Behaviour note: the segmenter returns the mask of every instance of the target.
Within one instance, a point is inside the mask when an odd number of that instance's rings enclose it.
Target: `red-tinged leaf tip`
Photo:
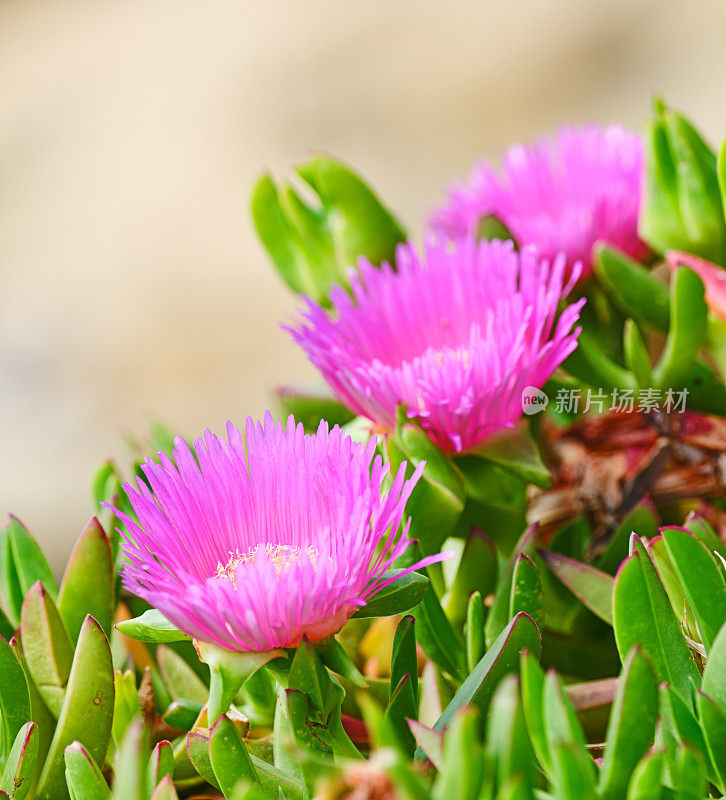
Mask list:
[[[68,753],[69,752],[78,752],[84,755],[88,755],[87,754],[84,747],[78,740],[74,740],[73,742],[66,747],[64,752]]]
[[[680,266],[685,266],[693,270],[703,282],[705,289],[705,298],[709,307],[717,316],[726,322],[726,270],[722,267],[691,254],[678,251],[668,251],[665,256],[666,262],[673,272]]]

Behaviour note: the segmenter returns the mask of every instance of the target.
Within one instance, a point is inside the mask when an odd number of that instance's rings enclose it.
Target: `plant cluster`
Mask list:
[[[296,172],[306,188],[261,177],[252,195],[253,225],[283,280],[303,298],[300,314],[285,327],[325,378],[327,390],[278,389],[277,414],[189,442],[156,424],[143,442],[131,442],[128,464],[103,463],[91,483],[94,515],[72,551],[60,585],[31,534],[15,516],[0,533],[0,796],[21,800],[152,800],[223,797],[229,800],[695,800],[726,797],[726,568],[724,474],[726,442],[726,148],[719,158],[687,119],[658,101],[642,138],[614,126],[562,130],[555,137],[507,149],[501,169],[480,163],[431,216],[423,247],[412,245],[402,225],[361,178],[335,158],[316,154]]]

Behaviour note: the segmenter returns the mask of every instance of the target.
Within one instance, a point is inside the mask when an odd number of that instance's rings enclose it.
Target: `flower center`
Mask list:
[[[464,346],[451,347],[449,346],[445,346],[434,352],[433,356],[438,366],[442,366],[443,361],[445,357],[451,358],[463,364],[464,368],[469,366],[470,356],[468,348]]]
[[[263,543],[256,546],[243,553],[238,549],[229,552],[229,560],[224,564],[218,560],[215,577],[227,577],[236,588],[236,569],[241,564],[254,564],[258,553],[264,551],[266,558],[274,564],[277,578],[305,554],[316,568],[319,555],[318,549],[312,545],[305,548],[284,544]]]

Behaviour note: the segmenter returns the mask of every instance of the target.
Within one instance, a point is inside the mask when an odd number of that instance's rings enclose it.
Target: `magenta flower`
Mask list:
[[[173,624],[193,638],[233,651],[262,651],[298,645],[304,635],[314,641],[339,631],[351,615],[391,581],[383,575],[408,546],[407,527],[400,529],[405,504],[422,471],[419,467],[408,481],[402,465],[385,491],[382,485],[389,469],[375,453],[375,440],[365,446],[353,442],[337,426],[330,431],[323,422],[315,435],[307,435],[291,416],[285,428],[267,413],[263,424],[246,420],[246,451],[239,429],[228,422],[226,439],[207,432],[193,443],[197,459],[180,436],[172,459],[160,452],[160,464],[148,458],[142,468],[147,481],[123,485],[139,522],[114,509],[126,526],[123,548],[129,560],[122,575],[125,587],[158,608]],[[446,558],[440,554],[425,559],[410,570]]]
[[[641,138],[614,124],[604,128],[591,125],[580,129],[563,127],[554,138],[543,138],[531,145],[514,145],[506,150],[502,174],[497,174],[488,162],[478,163],[465,184],[455,185],[450,191],[448,200],[431,218],[432,228],[453,238],[476,233],[482,216],[494,215],[504,223],[520,246],[530,244],[536,245],[542,256],[552,259],[559,251],[567,254],[569,268],[578,260],[583,264],[583,277],[591,273],[593,244],[600,241],[616,247],[637,260],[648,254],[648,247],[638,238],[637,227],[643,179],[643,147]]]
[[[398,246],[395,271],[386,263],[380,269],[361,259],[358,272],[350,270],[352,297],[338,286],[331,293],[334,316],[309,299],[303,322],[289,331],[323,375],[338,399],[359,415],[365,416],[386,430],[393,430],[397,406],[403,405],[443,451],[458,453],[471,449],[498,430],[511,425],[522,415],[522,392],[527,386],[542,387],[557,367],[575,348],[580,329],[572,330],[584,300],[569,305],[555,324],[558,303],[580,273],[576,264],[569,286],[563,286],[565,256],[557,256],[552,263],[540,259],[532,247],[517,253],[510,242],[476,242],[472,237],[449,243],[429,239],[422,259],[411,244]]]

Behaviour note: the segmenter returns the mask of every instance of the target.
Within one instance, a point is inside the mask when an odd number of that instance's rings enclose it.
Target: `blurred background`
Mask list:
[[[248,213],[249,188],[264,167],[281,177],[312,148],[337,154],[361,171],[417,238],[426,215],[452,178],[465,175],[474,160],[567,123],[618,120],[638,130],[655,91],[696,120],[714,143],[726,133],[723,45],[726,5],[722,0],[682,2],[659,0],[489,0],[482,2],[292,0],[277,2],[173,0],[0,0],[0,513],[14,512],[30,527],[58,568],[90,514],[89,478],[98,462],[123,453],[122,436],[144,432],[148,418],[157,418],[191,436],[265,410],[274,384],[315,379],[314,372],[278,325],[297,305],[274,274],[252,231]]]

